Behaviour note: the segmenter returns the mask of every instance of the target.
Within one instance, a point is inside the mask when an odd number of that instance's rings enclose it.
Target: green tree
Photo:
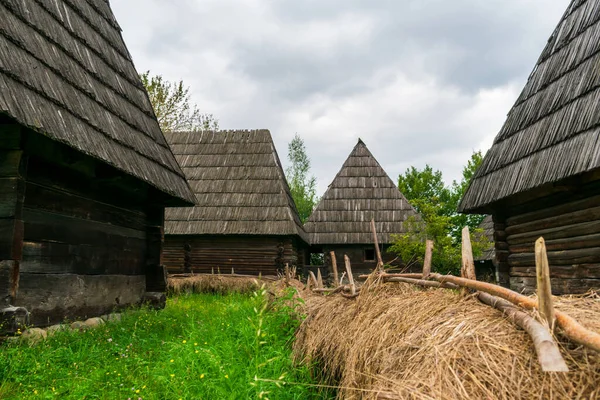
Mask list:
[[[478,227],[484,216],[470,216],[459,214],[457,210],[458,205],[468,186],[469,182],[482,159],[481,152],[475,152],[463,170],[463,176],[460,182],[454,181],[450,187],[446,186],[443,180],[441,172],[432,168],[428,164],[422,171],[410,166],[404,174],[399,176],[398,185],[400,190],[419,213],[419,218],[410,218],[407,222],[407,233],[396,236],[394,245],[390,249],[400,255],[404,263],[422,262],[425,250],[425,243],[426,239],[433,240],[435,244],[432,260],[432,268],[441,273],[459,273],[461,261],[461,233],[464,226],[470,226],[471,238],[474,255],[480,255],[489,245],[489,241],[482,235],[482,231]]]
[[[291,164],[286,170],[286,177],[288,181],[293,199],[296,205],[302,224],[310,216],[318,200],[316,194],[316,178],[310,175],[310,160],[306,152],[304,141],[297,133],[288,145],[288,159]]]
[[[182,80],[178,82],[171,82],[163,79],[162,75],[151,76],[149,70],[139,75],[148,93],[150,101],[152,105],[160,126],[163,132],[178,131],[192,131],[219,130],[219,125],[218,120],[211,114],[202,114],[195,104],[190,104],[189,88],[185,86]]]

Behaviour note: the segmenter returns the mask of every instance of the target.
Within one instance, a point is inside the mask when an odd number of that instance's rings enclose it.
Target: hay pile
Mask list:
[[[247,276],[231,275],[195,274],[179,274],[175,275],[169,275],[167,290],[169,294],[177,295],[183,293],[214,293],[218,294],[239,293],[251,293],[257,290],[263,284],[264,278]]]
[[[559,345],[571,372],[567,373],[542,373],[529,336],[504,318],[501,312],[481,303],[474,296],[461,297],[457,292],[445,289],[421,289],[412,285],[393,283],[367,284],[355,301],[336,296],[307,296],[306,303],[308,316],[299,330],[294,350],[297,361],[317,361],[330,382],[340,386],[339,398],[348,399],[551,399],[600,399],[600,354],[562,341]],[[596,295],[585,298],[555,298],[556,308],[568,313],[588,328],[600,332],[600,298]]]

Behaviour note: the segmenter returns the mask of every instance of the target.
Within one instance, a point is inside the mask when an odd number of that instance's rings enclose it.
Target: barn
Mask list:
[[[177,132],[167,133],[167,139],[196,196],[197,206],[193,208],[169,208],[166,213],[164,262],[170,272],[230,273],[274,275],[287,265],[303,265],[303,249],[307,247],[307,236],[302,226],[269,130],[238,130],[234,131]]]
[[[141,302],[146,292],[165,291],[165,273],[160,264],[164,207],[193,205],[194,197],[162,133],[107,1],[103,0],[76,1],[60,0],[49,2],[0,0],[0,198],[0,309],[23,307],[29,311],[32,325],[46,325],[69,319],[94,316]]]
[[[370,224],[371,219],[375,219],[376,229],[384,263],[399,266],[403,265],[396,255],[387,251],[393,241],[392,235],[405,233],[407,228],[405,222],[411,217],[417,218],[418,214],[383,169],[360,138],[356,145],[305,224],[305,228],[309,236],[312,254],[323,254],[325,269],[331,266],[330,252],[335,251],[337,265],[344,266],[344,253],[350,258],[353,270],[362,271],[371,271],[376,265],[376,257],[373,236]]]
[[[572,0],[541,54],[521,93],[475,175],[459,207],[459,211],[470,213],[486,213],[492,215],[498,275],[501,283],[518,291],[533,292],[535,285],[534,241],[543,236],[547,245],[552,287],[554,294],[581,293],[600,286],[600,68],[600,0]]]

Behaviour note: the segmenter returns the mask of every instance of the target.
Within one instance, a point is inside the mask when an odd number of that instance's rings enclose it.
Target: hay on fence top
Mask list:
[[[600,354],[569,343],[561,342],[562,352],[571,372],[567,373],[542,373],[530,338],[526,333],[507,321],[501,312],[479,302],[472,296],[464,298],[453,291],[441,289],[422,289],[406,284],[366,284],[358,298],[352,301],[336,296],[323,297],[311,296],[306,300],[308,316],[300,329],[294,351],[297,360],[309,359],[321,362],[325,374],[341,387],[339,397],[346,399],[459,399],[600,398]],[[591,296],[587,298],[556,298],[556,308],[567,312],[589,328],[600,332],[600,298]]]
[[[236,293],[251,293],[261,286],[261,279],[258,277],[236,276],[199,274],[191,275],[182,275],[175,276],[171,275],[168,279],[168,292],[173,294],[190,293],[217,293],[221,294]]]

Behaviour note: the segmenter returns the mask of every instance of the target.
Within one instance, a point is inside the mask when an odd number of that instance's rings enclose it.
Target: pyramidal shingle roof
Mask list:
[[[523,192],[582,173],[600,168],[600,29],[600,0],[572,0],[548,42],[526,84],[475,175],[459,207],[459,211],[474,212],[485,212],[486,206],[515,194]]]
[[[306,241],[307,235],[303,229],[283,171],[282,167],[269,130],[253,130],[251,131],[181,132],[166,133],[166,137],[194,192],[197,200],[197,206],[193,208],[167,208],[166,213],[165,234],[233,234],[256,235],[297,235]]]
[[[8,115],[23,125],[113,166],[148,183],[162,191],[180,199],[176,204],[193,202],[193,195],[162,134],[148,98],[121,35],[121,32],[107,0],[30,0],[24,1],[0,0],[0,112]]]
[[[374,217],[380,243],[392,243],[391,235],[404,233],[406,228],[404,223],[408,217],[418,215],[414,209],[376,160],[363,142],[359,140],[319,203],[305,224],[305,228],[308,233],[311,244],[366,244],[373,243],[370,222]]]

